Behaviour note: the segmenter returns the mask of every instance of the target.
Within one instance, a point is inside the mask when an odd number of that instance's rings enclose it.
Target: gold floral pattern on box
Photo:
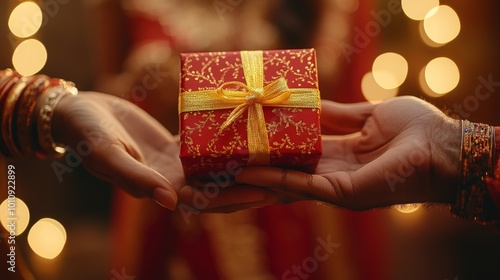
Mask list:
[[[209,172],[223,171],[228,160],[236,160],[243,167],[249,159],[246,127],[247,117],[241,117],[224,130],[220,131],[220,126],[225,121],[232,110],[228,109],[203,111],[185,112],[180,114],[181,157],[186,174],[195,176],[208,177]],[[264,106],[264,112],[268,137],[262,141],[269,141],[271,165],[276,166],[286,166],[307,171],[313,171],[321,154],[321,133],[319,119],[320,109],[271,107]],[[238,52],[215,52],[211,53],[203,53],[183,54],[181,62],[181,92],[199,91],[217,88],[227,82],[234,81],[245,82],[241,59]],[[318,88],[316,62],[314,50],[302,50],[263,51],[264,85],[280,78],[285,78],[290,88]]]

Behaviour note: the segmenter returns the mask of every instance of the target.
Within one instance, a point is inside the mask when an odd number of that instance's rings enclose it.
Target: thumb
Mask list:
[[[371,116],[372,112],[376,106],[368,102],[345,104],[335,102],[327,100],[322,100],[321,123],[324,127],[330,129],[332,134],[348,134],[360,131],[368,117]]]
[[[89,172],[95,176],[111,184],[116,187],[120,187],[135,197],[147,197],[151,198],[163,207],[173,210],[176,208],[178,197],[171,183],[165,177],[155,170],[138,161],[129,154],[122,148],[112,144],[110,148],[103,151],[93,151],[88,159],[84,161],[84,165]]]

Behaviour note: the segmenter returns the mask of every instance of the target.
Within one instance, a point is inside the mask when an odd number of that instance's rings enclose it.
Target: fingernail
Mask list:
[[[158,204],[161,206],[170,210],[175,210],[176,204],[176,200],[172,192],[162,188],[155,188],[153,192],[153,200]]]

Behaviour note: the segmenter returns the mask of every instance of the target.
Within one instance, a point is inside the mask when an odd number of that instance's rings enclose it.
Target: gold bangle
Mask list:
[[[47,86],[49,78],[44,75],[38,75],[34,78],[33,82],[28,85],[19,100],[19,106],[17,116],[17,137],[21,153],[25,155],[31,155],[35,151],[36,141],[33,141],[34,136],[38,134],[32,130],[33,125],[32,116],[34,111],[37,99]]]
[[[26,92],[33,84],[36,80],[37,76],[25,77],[26,82],[24,88],[20,92],[18,97],[15,103],[14,108],[12,113],[11,130],[11,136],[12,140],[16,147],[20,155],[24,155],[23,149],[21,147],[19,135],[19,129],[23,129],[19,125],[19,118],[22,118],[21,111],[26,104],[25,96],[26,98]]]
[[[12,136],[13,132],[13,115],[16,103],[21,93],[25,88],[30,79],[26,77],[21,77],[20,79],[11,81],[16,81],[15,83],[9,91],[4,102],[4,106],[2,114],[2,127],[1,131],[5,144],[11,155],[20,156],[21,154]]]
[[[2,84],[10,77],[11,77],[14,72],[10,69],[6,69],[2,71],[1,70],[0,79],[0,87],[2,87]]]
[[[51,123],[55,108],[62,98],[69,94],[76,95],[78,90],[70,84],[64,81],[61,85],[49,88],[46,90],[46,94],[41,96],[45,99],[39,113],[37,127],[39,144],[41,148],[37,154],[38,157],[43,158],[51,157],[56,158],[61,157],[65,152],[65,148],[55,142],[52,136],[51,127]]]
[[[6,78],[1,86],[0,91],[0,96],[3,96],[7,95],[8,92],[9,94],[11,87],[17,83],[17,82],[21,77],[17,72],[12,72],[12,74]]]
[[[5,104],[11,89],[17,82],[20,76],[16,72],[10,71],[7,71],[11,69],[9,69],[3,72],[2,78],[2,82],[0,84],[0,126],[4,123],[3,115]],[[0,152],[5,156],[12,156],[12,154],[8,147],[9,138],[3,138],[0,130]]]

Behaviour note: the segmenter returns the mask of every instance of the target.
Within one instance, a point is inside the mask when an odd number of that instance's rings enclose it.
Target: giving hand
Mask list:
[[[83,165],[91,174],[120,188],[137,197],[150,197],[166,208],[173,209],[181,202],[198,211],[219,211],[223,212],[234,211],[245,208],[259,206],[269,199],[269,191],[248,186],[221,189],[219,194],[200,209],[197,205],[196,201],[199,191],[186,183],[179,156],[179,139],[171,134],[152,117],[141,109],[126,100],[102,93],[83,92],[76,96],[67,96],[61,100],[57,106],[52,122],[52,133],[56,142],[63,143],[75,150],[81,147],[86,147],[88,155],[82,157]]]
[[[176,139],[149,115],[134,105],[120,98],[100,93],[83,92],[76,96],[68,96],[62,99],[58,105],[53,120],[52,129],[55,140],[69,146],[75,150],[80,146],[88,146],[88,156],[82,156],[83,164],[88,171],[95,176],[125,190],[136,197],[151,197],[167,208],[173,209],[177,202],[177,196],[172,183],[183,184],[182,170],[177,162],[176,153],[178,144]]]

